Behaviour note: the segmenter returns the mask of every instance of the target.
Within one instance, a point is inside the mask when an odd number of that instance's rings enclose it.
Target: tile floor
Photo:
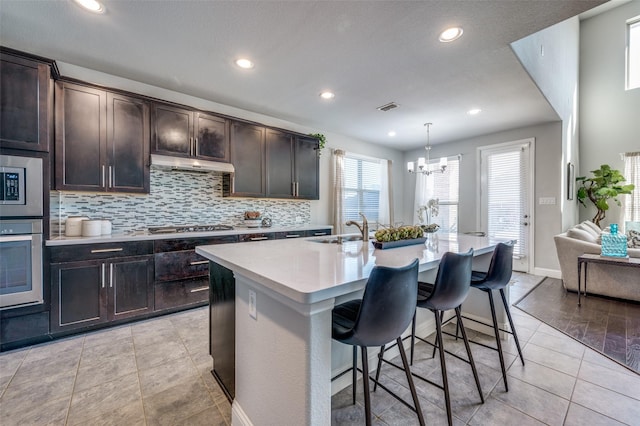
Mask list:
[[[3,426],[20,425],[226,425],[230,423],[230,406],[210,374],[211,360],[208,354],[208,312],[206,307],[185,312],[0,354],[0,422]],[[510,392],[504,391],[496,352],[472,344],[486,402],[480,405],[469,366],[447,355],[455,424],[484,425],[501,424],[603,425],[638,424],[640,417],[640,376],[626,369],[514,307],[513,312],[525,355],[526,367],[522,367],[512,342],[506,344]],[[372,397],[376,425],[412,425],[417,423],[415,414],[379,389]],[[359,385],[358,403],[352,407],[350,387],[332,397],[332,423],[338,425],[364,425],[361,389]],[[443,394],[439,389],[417,380],[417,386],[427,424],[446,424]],[[414,366],[415,370],[435,381],[440,379],[438,359],[431,359],[430,347],[419,343]],[[511,290],[512,300],[517,301],[541,278],[517,273]],[[385,365],[383,380],[410,400],[403,373]],[[444,345],[457,353],[465,351],[462,344],[449,338]],[[492,340],[476,334],[475,339]]]

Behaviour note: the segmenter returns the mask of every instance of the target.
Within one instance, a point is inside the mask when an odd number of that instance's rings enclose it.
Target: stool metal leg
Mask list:
[[[477,387],[482,403],[484,403],[484,398],[480,383],[478,374],[472,354],[469,343],[464,326],[462,320],[461,312],[461,308],[457,307],[455,310],[457,318],[457,326],[461,331],[465,346],[468,357],[472,370]],[[457,338],[457,332],[456,335]]]
[[[403,364],[405,372],[412,396],[417,415],[418,415],[419,423],[421,426],[425,426],[425,422],[418,398],[417,393],[412,377],[404,348],[403,346],[401,337],[397,337],[397,343]]]
[[[452,416],[451,403],[447,376],[446,367],[445,354],[443,346],[443,340],[441,326],[441,320],[440,316],[437,311],[434,311],[436,323],[436,327],[437,341],[439,350],[443,382],[448,422],[450,426],[453,424],[452,420]]]
[[[366,346],[361,346],[362,367],[363,371],[363,386],[365,405],[366,426],[371,426],[371,409],[369,389],[369,380],[368,359],[367,350]]]
[[[378,355],[378,362],[377,366],[375,379],[373,391],[376,392],[380,374],[384,354],[386,345],[382,345],[380,349],[380,351]]]
[[[440,323],[442,324],[444,313],[444,311],[441,311],[440,314]],[[434,345],[432,355],[432,359],[433,357],[434,359],[437,346]]]
[[[511,329],[512,334],[514,337],[515,342],[522,364],[525,365],[525,363],[522,352],[518,337],[516,331],[511,315],[509,306],[505,296],[504,289],[499,289],[502,299],[507,315]]]
[[[353,346],[352,358],[353,364],[352,362],[353,367],[352,374],[352,385],[353,395],[352,404],[354,405],[356,404],[356,400],[357,368],[357,346]]]
[[[508,391],[508,387],[507,380],[505,364],[499,332],[493,296],[492,294],[492,290],[486,290],[489,297],[491,311],[496,342],[499,355],[504,384],[505,384],[505,391]]]
[[[410,365],[413,365],[414,355],[415,338],[416,322],[416,318],[417,312],[414,312],[413,321],[412,319],[411,339],[410,360]]]

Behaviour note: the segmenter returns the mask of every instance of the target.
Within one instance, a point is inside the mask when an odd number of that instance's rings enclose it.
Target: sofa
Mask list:
[[[590,221],[585,221],[554,237],[556,249],[561,271],[563,284],[566,290],[577,292],[578,287],[577,257],[584,253],[601,254],[601,249],[599,235],[602,231]],[[588,293],[628,300],[640,301],[640,269],[622,266],[590,263],[588,267]],[[632,258],[640,258],[640,248],[627,248],[628,256]]]

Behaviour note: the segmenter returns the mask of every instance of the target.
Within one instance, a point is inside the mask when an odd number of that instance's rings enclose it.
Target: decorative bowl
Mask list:
[[[262,219],[258,218],[256,219],[244,219],[244,225],[250,228],[256,228],[260,227],[262,223]]]

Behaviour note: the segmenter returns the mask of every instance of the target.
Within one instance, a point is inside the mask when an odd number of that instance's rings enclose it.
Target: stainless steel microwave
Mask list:
[[[43,161],[41,158],[6,155],[0,155],[0,217],[38,217],[43,216]]]

